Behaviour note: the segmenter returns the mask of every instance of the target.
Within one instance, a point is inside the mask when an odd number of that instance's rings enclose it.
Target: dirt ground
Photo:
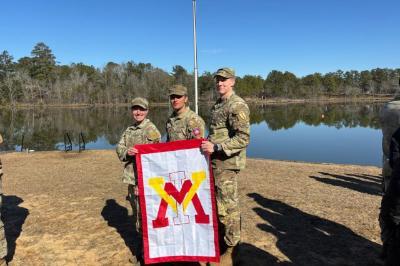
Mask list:
[[[381,265],[379,254],[381,246],[377,219],[380,202],[380,168],[360,166],[288,162],[250,159],[246,170],[241,173],[240,190],[242,217],[242,242],[237,262],[241,265]],[[4,216],[9,252],[10,265],[128,265],[134,243],[129,204],[125,199],[127,188],[120,180],[122,167],[114,151],[86,151],[82,153],[46,152],[0,154],[4,167],[3,189],[4,193]]]

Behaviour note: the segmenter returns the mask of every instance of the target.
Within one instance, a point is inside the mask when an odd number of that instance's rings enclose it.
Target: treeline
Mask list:
[[[182,84],[188,87],[191,93],[190,97],[194,100],[194,80],[193,73],[189,73],[183,66],[175,65],[171,74],[148,63],[136,63],[132,61],[119,64],[109,61],[102,69],[80,63],[74,63],[70,65],[63,65],[57,64],[56,58],[49,47],[41,42],[34,46],[30,56],[22,57],[17,61],[5,50],[0,55],[0,103],[14,105],[18,103],[33,104],[99,104],[128,103],[133,97],[140,96],[145,97],[154,102],[167,102],[167,89],[173,84]],[[393,94],[399,89],[398,80],[400,73],[400,69],[382,69],[378,68],[368,71],[338,71],[324,74],[316,73],[301,77],[297,77],[292,73],[273,70],[264,78],[260,76],[247,75],[237,78],[236,91],[242,96],[263,99],[273,97],[298,98],[308,98],[326,96]],[[215,99],[213,73],[205,72],[199,77],[198,84],[200,99],[206,101],[211,101]]]

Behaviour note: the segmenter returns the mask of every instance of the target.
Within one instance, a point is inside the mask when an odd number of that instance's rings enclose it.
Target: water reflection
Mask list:
[[[353,103],[349,104],[301,104],[279,105],[251,105],[252,141],[248,150],[249,155],[253,157],[318,161],[311,156],[309,150],[314,150],[315,154],[323,153],[327,151],[311,148],[320,144],[312,139],[306,140],[308,135],[315,138],[314,133],[340,140],[340,135],[354,134],[358,137],[357,131],[363,131],[363,138],[372,138],[380,141],[380,137],[375,135],[369,136],[366,132],[378,132],[380,128],[378,116],[382,105],[377,103],[359,104]],[[98,107],[94,108],[44,108],[22,109],[0,109],[0,130],[6,142],[1,146],[1,150],[15,150],[20,148],[23,139],[24,147],[35,150],[50,150],[63,149],[64,134],[68,132],[72,138],[73,143],[77,144],[79,133],[83,131],[88,149],[112,149],[119,139],[122,132],[131,122],[129,107]],[[165,124],[169,111],[169,107],[153,107],[148,114],[150,118],[165,136]],[[291,132],[297,136],[287,136],[302,144],[299,154],[303,153],[307,156],[292,158],[293,153],[288,146],[294,144],[288,143],[284,136]],[[200,107],[200,114],[208,124],[210,120],[210,106],[204,105]],[[368,161],[364,164],[371,164],[380,165],[380,159],[374,159],[374,162]],[[276,156],[271,153],[274,149],[279,150],[280,155]],[[278,140],[283,143],[276,143],[274,135],[279,134]],[[380,154],[380,147],[370,152]],[[334,129],[342,129],[339,131],[330,131]],[[350,160],[344,163],[350,163],[355,162]],[[352,145],[350,140],[346,145]],[[328,158],[328,161],[337,162]]]
[[[260,107],[255,105],[252,109],[251,141],[247,151],[250,157],[315,162],[325,162],[347,164],[356,164],[381,166],[382,162],[381,139],[381,133],[379,119],[379,114],[383,104],[372,103],[374,104],[329,104],[325,105],[309,104],[298,104]]]
[[[327,104],[323,105],[317,104],[299,104],[281,105],[259,106],[251,106],[251,119],[252,124],[256,123],[265,122],[268,124],[268,128],[272,130],[288,129],[294,127],[297,123],[302,122],[307,125],[318,126],[322,125],[331,126],[338,128],[347,127],[366,127],[378,129],[380,126],[378,116],[383,104],[378,103],[363,104]]]

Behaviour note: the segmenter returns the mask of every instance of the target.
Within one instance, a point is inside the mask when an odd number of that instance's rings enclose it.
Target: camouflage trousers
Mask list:
[[[236,246],[240,241],[240,233],[241,229],[240,222],[240,214],[239,201],[237,179],[238,181],[239,171],[237,170],[225,170],[213,169],[214,176],[215,180],[216,194],[217,205],[218,215],[219,221],[223,228],[222,227],[220,231],[220,235],[223,236],[226,245],[230,247]]]
[[[139,196],[137,195],[135,195],[134,191],[136,186],[131,184],[129,185],[128,186],[128,197],[130,204],[132,208],[133,215],[133,219],[135,227],[136,232],[141,236],[142,230],[141,224],[142,224],[141,218],[141,214],[139,202]]]
[[[133,237],[134,241],[134,251],[136,258],[136,260],[140,260],[141,257],[143,257],[142,235],[142,225],[141,212],[139,202],[139,196],[135,195],[134,191],[137,186],[130,184],[128,186],[128,199],[132,208],[132,213],[133,221],[136,233],[137,234]]]
[[[4,225],[2,221],[2,198],[3,194],[2,189],[2,175],[3,177],[1,158],[0,160],[0,258],[4,258],[7,254],[7,243],[5,235]]]
[[[392,171],[391,166],[390,168],[389,159],[386,157],[388,156],[383,155],[382,164],[382,189],[383,193],[385,193],[389,185],[391,177]]]

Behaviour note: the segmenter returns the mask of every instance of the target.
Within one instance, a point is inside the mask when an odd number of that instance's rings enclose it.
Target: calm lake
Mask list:
[[[382,134],[380,128],[379,113],[384,104],[378,103],[314,104],[306,104],[270,105],[251,105],[251,142],[248,148],[248,156],[255,158],[266,158],[270,159],[369,165],[381,166],[382,153],[381,148],[381,142]],[[1,151],[20,150],[22,142],[24,147],[33,150],[64,150],[64,134],[68,133],[73,143],[73,149],[77,151],[80,132],[82,132],[86,143],[86,149],[114,149],[122,133],[131,122],[129,107],[98,107],[94,108],[82,108],[8,109],[0,109],[0,130],[6,142],[1,147]],[[165,140],[165,122],[170,111],[168,107],[155,107],[149,111],[149,117],[156,125],[163,134]],[[200,106],[200,114],[205,120],[207,125],[210,120],[209,111],[211,106]]]

